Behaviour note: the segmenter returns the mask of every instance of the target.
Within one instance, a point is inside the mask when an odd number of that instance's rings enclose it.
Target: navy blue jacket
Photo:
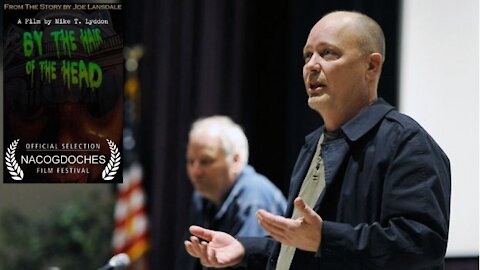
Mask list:
[[[311,269],[331,270],[338,269],[398,270],[443,269],[449,228],[450,190],[450,167],[449,160],[437,144],[421,126],[410,118],[398,112],[383,100],[379,99],[341,127],[342,137],[326,142],[322,145],[322,155],[325,165],[326,186],[314,208],[324,221],[321,244],[317,253],[296,250],[290,269],[306,270]],[[247,252],[243,263],[248,265],[248,269],[274,269],[280,248],[279,244],[270,238],[239,238]],[[306,142],[301,150],[292,174],[286,216],[291,216],[293,209],[293,200],[297,197],[299,190],[315,151],[316,144],[323,131],[321,127],[306,137]]]

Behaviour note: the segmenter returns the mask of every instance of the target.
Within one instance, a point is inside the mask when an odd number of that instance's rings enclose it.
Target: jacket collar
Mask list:
[[[341,128],[346,137],[351,141],[356,141],[364,135],[369,131],[390,111],[395,108],[389,104],[381,98],[379,98],[371,105],[367,107],[362,110],[353,118],[344,124]]]
[[[343,125],[340,128],[345,136],[351,141],[356,141],[364,135],[370,130],[390,111],[395,108],[389,104],[384,100],[382,98],[378,98],[374,103],[369,106],[364,108],[353,118],[348,121]],[[305,142],[308,148],[312,143],[315,144],[320,136],[324,131],[324,125],[313,132],[309,134],[305,137]]]
[[[250,175],[255,173],[255,171],[253,167],[247,164],[235,181],[234,183],[226,193],[224,196],[224,199],[220,208],[216,214],[215,215],[215,219],[219,219],[223,216],[238,197],[240,192],[241,192],[244,187],[246,178],[245,175]]]

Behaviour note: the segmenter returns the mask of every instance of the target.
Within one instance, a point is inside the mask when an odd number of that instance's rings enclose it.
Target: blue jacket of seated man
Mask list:
[[[222,204],[218,209],[209,201],[203,197],[196,191],[193,194],[190,211],[189,225],[197,225],[214,230],[226,232],[236,237],[246,236],[257,237],[267,236],[265,232],[258,223],[256,216],[256,211],[262,209],[278,215],[283,215],[286,207],[286,200],[281,191],[269,180],[264,176],[256,172],[252,166],[247,165],[242,171],[230,189],[225,195],[225,198]],[[209,269],[201,266],[198,259],[191,257],[185,250],[182,243],[181,251],[176,260],[176,269],[181,270],[186,270]],[[184,240],[189,239],[190,235],[187,229]]]

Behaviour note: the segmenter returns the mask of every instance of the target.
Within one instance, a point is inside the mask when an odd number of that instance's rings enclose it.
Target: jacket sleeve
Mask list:
[[[244,258],[242,262],[239,266],[245,268],[249,270],[265,270],[268,261],[276,241],[269,237],[240,237],[236,239],[243,245],[245,250],[245,254]]]
[[[407,269],[411,270],[420,269],[431,269],[442,264],[446,252],[449,222],[450,192],[450,167],[448,159],[443,152],[428,134],[422,130],[410,130],[399,134],[393,144],[391,157],[386,166],[380,201],[380,219],[372,223],[363,223],[356,225],[325,221],[323,227],[321,245],[316,255],[323,260],[348,260],[353,261],[367,269]]]

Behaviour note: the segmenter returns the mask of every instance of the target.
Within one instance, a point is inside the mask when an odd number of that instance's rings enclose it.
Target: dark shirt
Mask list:
[[[324,161],[326,186],[313,209],[324,219],[320,249],[316,253],[296,250],[290,269],[295,270],[317,269],[328,270],[346,269],[353,270],[361,269],[376,270],[437,270],[444,269],[444,260],[447,244],[449,226],[451,179],[449,160],[437,144],[423,128],[412,119],[396,111],[383,100],[379,99],[341,127],[342,136],[322,143],[322,157]],[[239,238],[246,250],[245,263],[251,269],[274,269],[280,248],[280,244],[268,238]],[[297,195],[315,150],[316,144],[324,129],[322,127],[306,137],[306,142],[300,153],[293,171],[291,179],[286,216],[290,216],[293,209],[293,201]]]
[[[258,223],[256,216],[256,211],[262,209],[278,215],[283,215],[286,207],[286,201],[281,191],[264,176],[256,172],[251,166],[247,165],[226,194],[221,206],[217,209],[213,203],[204,198],[197,192],[193,194],[189,224],[193,225],[197,225],[214,230],[226,232],[236,237],[243,236],[265,236],[266,232],[261,227]],[[198,259],[192,257],[182,248],[179,258],[177,260],[176,269],[181,270],[185,270],[202,269]],[[187,231],[185,235],[185,240],[189,239],[190,233]]]

